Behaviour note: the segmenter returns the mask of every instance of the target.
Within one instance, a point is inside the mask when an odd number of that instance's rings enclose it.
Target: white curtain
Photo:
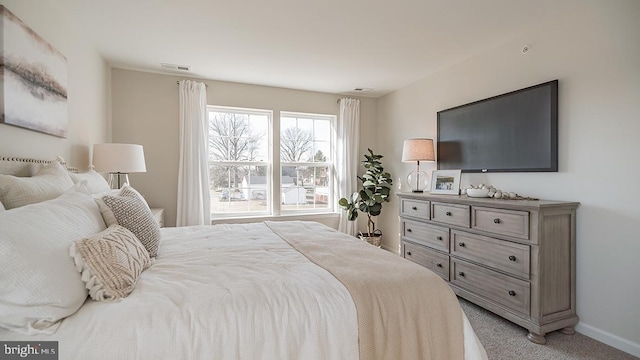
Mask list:
[[[344,98],[340,100],[340,109],[339,118],[337,126],[337,153],[336,164],[337,166],[338,198],[349,198],[358,188],[358,183],[357,176],[359,161],[359,134],[360,112],[360,101],[355,99]],[[357,221],[348,221],[346,212],[340,208],[339,231],[355,236],[357,235]]]
[[[179,84],[180,130],[180,154],[178,178],[177,209],[176,226],[203,225],[209,225],[211,221],[209,179],[208,148],[208,127],[206,107],[207,103],[206,96],[206,84],[188,80],[181,80]]]

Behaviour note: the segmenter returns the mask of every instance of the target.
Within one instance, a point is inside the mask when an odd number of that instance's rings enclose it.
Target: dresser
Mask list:
[[[401,256],[433,271],[446,280],[456,294],[529,330],[528,339],[535,343],[546,344],[545,334],[557,330],[567,334],[574,334],[574,326],[578,320],[575,307],[575,249],[576,209],[580,203],[542,200],[508,200],[449,195],[400,193],[401,245]]]

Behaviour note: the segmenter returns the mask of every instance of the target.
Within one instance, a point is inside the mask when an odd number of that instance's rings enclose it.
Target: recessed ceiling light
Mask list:
[[[165,63],[161,63],[161,67],[167,69],[171,70],[184,71],[190,71],[190,66],[184,65],[171,64]]]

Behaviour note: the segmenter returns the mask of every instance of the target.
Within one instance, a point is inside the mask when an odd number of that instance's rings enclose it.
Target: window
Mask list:
[[[283,112],[272,121],[272,111],[263,110],[209,106],[209,153],[211,196],[211,211],[213,217],[236,216],[264,216],[284,214],[334,212],[333,190],[334,158],[333,149],[335,116]],[[279,136],[272,131],[274,123],[280,128]]]
[[[211,197],[211,210],[213,216],[248,214],[252,215],[271,214],[271,180],[270,135],[272,111],[218,107],[209,106],[208,110],[209,126],[209,146]]]
[[[282,198],[282,212],[304,212],[333,211],[333,184],[332,175],[334,171],[333,160],[333,132],[335,117],[331,116],[282,112],[280,119],[280,147]]]

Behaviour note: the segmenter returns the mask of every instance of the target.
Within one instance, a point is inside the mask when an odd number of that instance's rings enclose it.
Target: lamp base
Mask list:
[[[119,189],[125,185],[129,185],[129,182],[128,173],[109,173],[109,178],[108,182],[111,189]]]
[[[407,179],[408,184],[410,189],[415,193],[423,193],[424,189],[428,189],[429,184],[430,186],[429,177],[426,172],[419,170],[413,170],[408,174]]]

